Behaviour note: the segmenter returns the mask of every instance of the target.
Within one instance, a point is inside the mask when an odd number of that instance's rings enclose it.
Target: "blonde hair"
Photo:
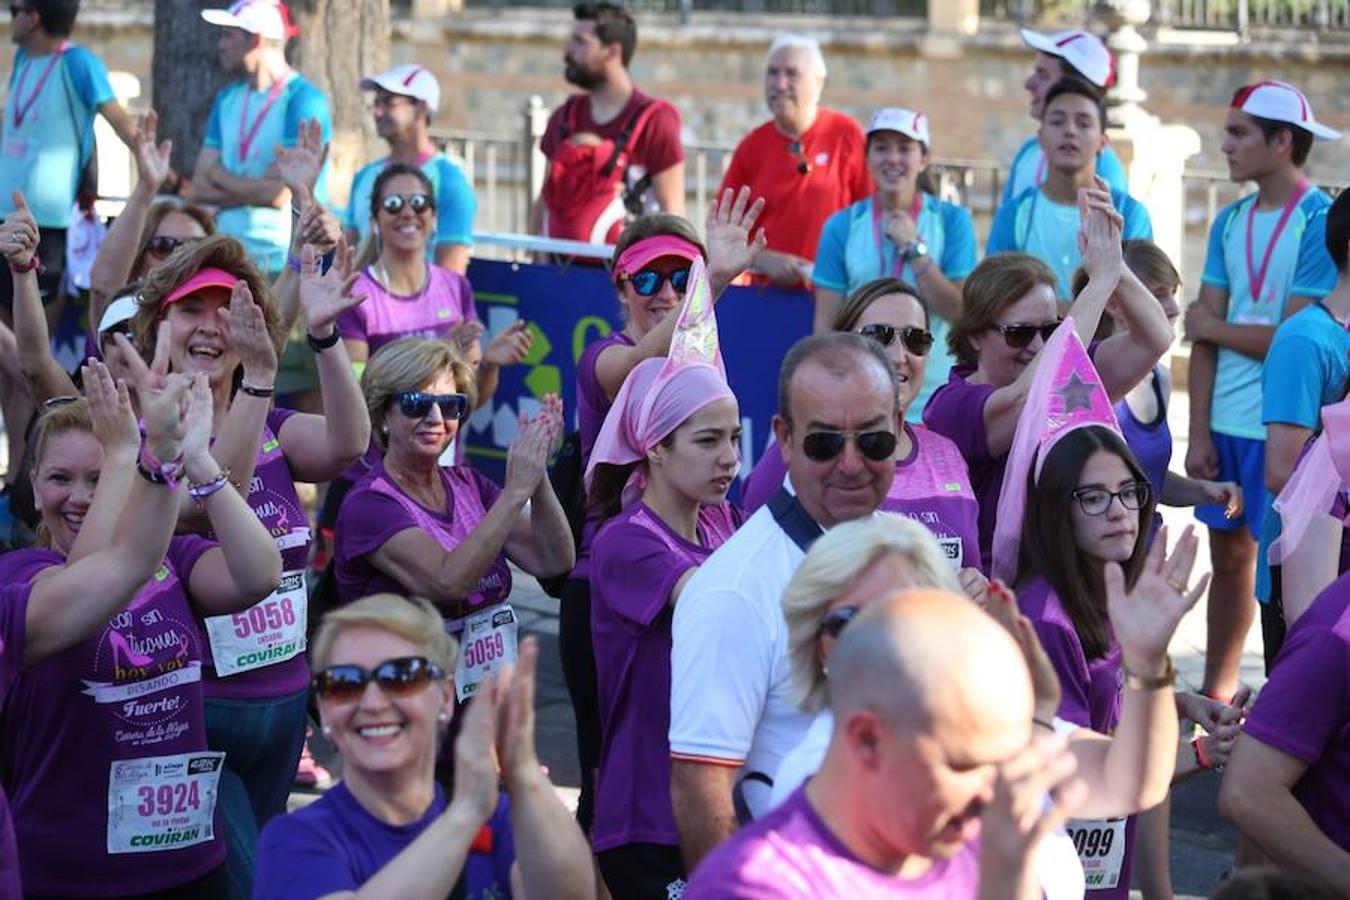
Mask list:
[[[34,427],[30,477],[35,479],[49,445],[58,436],[72,432],[83,432],[96,437],[87,400],[81,397],[72,399],[56,398],[66,400],[49,406],[42,412]],[[37,546],[52,547],[51,532],[39,518],[36,530]]]
[[[330,611],[324,616],[310,647],[311,665],[316,673],[329,665],[333,646],[338,636],[344,629],[357,627],[380,628],[408,641],[417,647],[419,652],[449,675],[453,673],[459,650],[457,641],[445,632],[442,616],[427,600],[414,596],[406,597],[390,593],[382,593],[369,596]]]
[[[844,594],[863,573],[882,558],[891,555],[902,557],[913,569],[920,584],[966,595],[957,577],[932,533],[924,526],[902,515],[884,514],[838,525],[826,532],[812,546],[783,593],[782,606],[788,629],[788,646],[794,690],[799,707],[810,714],[823,708],[826,697],[826,677],[817,651],[820,622],[831,602]]]
[[[382,448],[388,445],[380,425],[395,395],[407,391],[416,391],[443,371],[451,373],[458,391],[468,396],[468,408],[471,412],[476,404],[476,378],[473,368],[467,364],[452,345],[444,341],[420,338],[404,338],[381,347],[368,362],[360,380],[374,436]]]

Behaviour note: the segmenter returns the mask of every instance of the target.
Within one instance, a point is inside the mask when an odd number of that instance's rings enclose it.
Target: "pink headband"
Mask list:
[[[231,291],[241,279],[230,273],[215,267],[207,267],[200,270],[185,282],[169,293],[160,303],[160,310],[177,301],[207,288],[218,287]]]
[[[613,274],[616,281],[624,276],[631,276],[640,270],[651,261],[666,256],[682,257],[691,261],[702,259],[703,251],[695,244],[681,237],[663,234],[654,236],[637,242],[625,249],[615,262],[613,269]]]

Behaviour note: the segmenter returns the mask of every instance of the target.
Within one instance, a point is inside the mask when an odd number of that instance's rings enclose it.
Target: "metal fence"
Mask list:
[[[1200,29],[1230,31],[1245,34],[1254,29],[1312,29],[1319,30],[1350,29],[1350,3],[1345,0],[1154,0],[1151,23],[1181,29]],[[1082,22],[1095,4],[1090,0],[980,0],[980,16],[1027,22],[1046,20]]]

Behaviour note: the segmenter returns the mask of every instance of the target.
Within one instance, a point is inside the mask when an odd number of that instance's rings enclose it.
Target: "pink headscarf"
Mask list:
[[[694,414],[714,401],[735,398],[727,383],[719,349],[717,328],[710,288],[702,259],[695,260],[690,273],[690,285],[677,321],[668,357],[645,359],[629,373],[604,420],[587,465],[584,482],[589,490],[596,466],[602,463],[618,465],[643,462],[648,452]],[[645,482],[641,465],[625,491],[624,504],[630,503]]]
[[[1295,551],[1313,517],[1330,513],[1337,494],[1350,480],[1350,399],[1321,408],[1323,430],[1313,443],[1273,503],[1273,510],[1280,516],[1281,534],[1268,549],[1268,563],[1279,566]]]
[[[1093,364],[1075,330],[1072,317],[1067,317],[1040,352],[1027,399],[1020,416],[1005,470],[993,539],[991,576],[1012,584],[1017,573],[1027,491],[1027,474],[1034,462],[1037,480],[1046,457],[1058,441],[1071,431],[1091,425],[1103,425],[1119,434],[1120,430],[1110,399]]]

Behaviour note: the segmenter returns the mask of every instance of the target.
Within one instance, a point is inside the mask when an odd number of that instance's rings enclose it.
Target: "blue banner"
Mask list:
[[[576,428],[576,363],[587,344],[623,327],[619,300],[606,271],[597,267],[518,264],[474,258],[467,273],[474,289],[479,314],[491,335],[524,318],[535,340],[525,363],[502,370],[496,395],[468,421],[466,450],[473,465],[501,483],[507,449],[517,436],[519,412],[535,415],[541,397],[550,392],[561,393],[569,428]],[[729,383],[738,398],[743,425],[741,479],[745,478],[771,439],[771,419],[776,410],[777,377],[780,363],[791,345],[811,332],[813,303],[807,292],[732,286],[717,300],[716,311]]]

